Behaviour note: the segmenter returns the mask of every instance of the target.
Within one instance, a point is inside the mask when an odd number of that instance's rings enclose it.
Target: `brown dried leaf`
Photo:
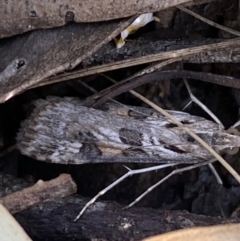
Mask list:
[[[240,233],[240,224],[229,224],[227,225],[222,225],[203,227],[199,227],[175,231],[160,235],[153,236],[142,240],[143,241],[203,241],[201,240],[208,241],[239,241]]]
[[[73,24],[60,28],[44,30],[38,30],[19,36],[8,41],[2,41],[0,45],[0,103],[5,101],[33,85],[50,76],[73,68],[77,65],[84,59],[90,56],[102,46],[108,42],[130,24],[133,19],[128,19],[130,20],[115,21],[87,24]]]
[[[187,2],[192,2],[192,0],[155,0],[147,1],[141,0],[137,1],[133,0],[103,0],[99,1],[91,0],[63,0],[53,1],[45,0],[37,1],[33,0],[23,1],[8,0],[3,2],[0,9],[0,38],[11,36],[35,29],[52,28],[62,26],[69,22],[96,22],[117,19],[131,16],[142,13],[157,11]]]

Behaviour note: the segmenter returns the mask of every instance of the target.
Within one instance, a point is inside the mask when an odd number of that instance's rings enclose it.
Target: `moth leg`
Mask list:
[[[141,199],[149,193],[154,189],[161,184],[166,180],[172,176],[178,173],[182,173],[182,172],[186,171],[199,167],[206,165],[215,161],[217,160],[209,160],[211,161],[204,162],[189,166],[183,168],[177,169],[173,171],[165,177],[155,184],[150,187],[136,199],[134,201],[124,208],[125,209],[127,209],[131,207],[141,200]]]
[[[183,109],[183,110],[185,109],[193,102],[195,103],[205,111],[219,126],[220,131],[225,129],[222,123],[221,122],[214,113],[211,112],[206,105],[205,105],[195,96],[193,94],[188,83],[187,79],[183,79],[191,100]]]
[[[173,163],[169,164],[163,164],[156,166],[145,168],[140,169],[136,170],[132,170],[125,166],[128,170],[128,172],[111,184],[101,191],[94,197],[88,202],[86,204],[75,219],[74,221],[76,221],[82,216],[86,209],[94,203],[99,197],[103,195],[115,186],[124,180],[128,177],[133,175],[147,172],[154,171],[168,167],[177,165],[180,163]]]
[[[223,185],[223,182],[220,177],[216,170],[212,164],[213,163],[208,163],[208,166],[211,171],[215,177],[217,181],[217,182],[219,185]]]

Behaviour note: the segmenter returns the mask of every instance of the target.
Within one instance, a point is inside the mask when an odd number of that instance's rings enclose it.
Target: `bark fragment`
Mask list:
[[[47,202],[40,205],[24,211],[15,215],[15,217],[33,240],[56,240],[60,241],[67,240],[91,240],[97,241],[104,240],[108,241],[139,240],[150,236],[188,227],[192,227],[212,225],[237,222],[237,219],[224,219],[217,217],[211,217],[191,214],[185,211],[167,211],[148,208],[133,208],[129,210],[122,210],[123,206],[112,202],[97,202],[78,222],[72,222],[76,215],[87,201],[85,198],[76,195],[57,200],[54,202]]]
[[[43,182],[45,181],[40,180],[34,185],[32,186],[7,195],[0,198],[0,203],[2,203],[12,214],[26,209],[30,207],[39,203],[70,195],[76,192],[76,185],[73,181],[70,175],[66,174],[61,174],[59,177],[49,181]]]

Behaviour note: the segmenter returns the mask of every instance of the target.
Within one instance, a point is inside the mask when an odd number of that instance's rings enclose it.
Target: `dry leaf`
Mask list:
[[[141,241],[204,241],[239,241],[240,239],[240,224],[228,224],[226,225],[222,225],[203,227],[199,227],[181,230],[175,231],[160,235],[153,236],[145,239]]]

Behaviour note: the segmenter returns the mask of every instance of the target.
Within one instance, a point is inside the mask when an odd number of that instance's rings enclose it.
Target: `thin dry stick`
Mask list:
[[[200,105],[206,112],[210,114],[210,116],[214,117],[214,116],[217,118],[212,118],[215,120],[215,119],[219,121],[216,121],[220,126],[224,128],[222,124],[214,114],[209,110],[208,112],[207,110],[209,109],[199,101],[198,103],[197,101],[197,104],[201,104]],[[217,181],[220,185],[222,185],[222,181],[220,177],[211,163],[208,164],[208,165],[210,169],[214,175]],[[193,100],[192,97],[193,96],[190,88],[187,81],[185,83],[187,87],[189,94],[192,100]],[[111,81],[111,82],[115,83],[117,82],[113,79],[103,74],[101,75],[103,76]],[[138,92],[136,92],[132,90],[128,91],[133,94],[133,95],[137,97],[137,96],[134,94]],[[207,146],[207,143],[206,144]]]
[[[165,66],[182,60],[184,58],[180,57],[175,57],[177,58],[172,58],[165,61],[157,62],[154,64],[146,68],[145,68],[132,76],[126,80],[129,80],[136,77],[141,76],[145,74],[149,74],[155,71],[156,70],[158,70]]]
[[[158,111],[163,115],[168,118],[175,124],[177,125],[184,130],[200,144],[206,149],[223,165],[233,176],[240,184],[240,177],[238,173],[218,154],[214,149],[205,142],[189,128],[184,126],[184,125],[173,116],[169,114],[169,113],[146,98],[138,93],[132,90],[129,90],[129,92],[153,108]],[[112,79],[108,77],[109,80],[113,80]]]
[[[190,10],[184,7],[179,5],[180,6],[176,6],[176,8],[180,9],[180,10],[185,12],[204,22],[212,26],[227,32],[239,37],[240,37],[240,33],[239,32],[234,30],[218,24],[197,14]]]
[[[57,76],[55,76],[28,88],[34,88],[50,84],[68,80],[82,77],[94,74],[97,74],[118,69],[134,66],[142,64],[150,63],[158,61],[165,60],[173,58],[177,58],[184,59],[200,53],[204,53],[204,52],[223,49],[231,47],[237,47],[240,43],[240,38],[236,38],[218,43],[205,45],[194,47],[184,49],[176,50],[143,56],[132,59],[129,59],[121,61],[116,61],[116,62],[84,69],[74,72],[61,74]]]
[[[141,200],[141,199],[149,193],[158,186],[168,179],[172,176],[178,173],[181,173],[192,169],[206,165],[216,160],[212,160],[207,162],[197,164],[182,168],[178,169],[177,169],[173,171],[165,177],[155,184],[153,185],[149,188],[136,199],[134,201],[124,208],[125,209],[127,209],[131,207]]]
[[[149,171],[161,169],[168,166],[172,166],[170,165],[172,164],[165,164],[167,165],[162,165],[155,167],[146,168],[138,170],[133,170],[127,169],[130,171],[118,179],[110,185],[101,191],[87,203],[75,219],[74,221],[77,221],[83,214],[88,207],[94,203],[97,199],[115,186],[119,183],[124,180],[129,176],[133,176],[132,175],[141,173]],[[174,171],[166,177],[156,184],[148,189],[148,190],[137,199],[136,199],[134,203],[131,203],[128,207],[132,206],[135,202],[139,201],[139,200],[153,189],[157,186],[155,185],[159,185],[165,180],[171,176],[175,174],[180,172],[189,170],[193,168],[211,163],[214,161],[209,161],[207,162],[198,164],[185,168],[180,169],[176,171]],[[107,76],[103,75],[104,76],[108,79],[115,83],[117,82],[111,78]],[[134,91],[130,90],[129,92],[135,95],[141,96]],[[177,165],[177,163],[173,164],[172,165]],[[218,182],[220,183],[219,179]],[[141,98],[140,98],[141,100],[143,99]],[[157,110],[159,109],[157,108],[156,108]],[[161,112],[160,112],[160,113],[164,114]],[[179,126],[182,127],[182,125]]]
[[[170,164],[163,164],[156,166],[145,168],[144,168],[137,170],[132,170],[125,166],[128,170],[128,172],[111,184],[101,191],[86,204],[78,215],[75,219],[74,221],[76,221],[80,218],[87,208],[95,202],[99,197],[103,195],[115,186],[124,180],[128,177],[137,174],[139,174],[147,172],[159,170],[164,168],[180,164],[178,163],[172,163]]]
[[[240,184],[240,177],[238,173],[218,154],[214,149],[205,142],[189,128],[185,126],[173,116],[171,115],[166,111],[147,99],[143,96],[134,91],[131,90],[130,93],[135,94],[133,95],[140,99],[153,108],[158,111],[163,115],[168,118],[175,124],[182,128],[184,130],[200,144],[206,149],[223,165],[233,176]]]
[[[98,93],[98,91],[97,91],[93,88],[84,82],[80,80],[77,80],[77,82],[81,84],[83,86],[89,90],[94,93]],[[77,90],[78,92],[78,89]]]
[[[109,101],[113,101],[112,102],[124,107],[136,113],[138,113],[144,116],[149,117],[149,115],[145,113],[143,113],[132,108],[117,101],[111,98],[109,98]],[[84,87],[88,89],[94,93],[99,93],[96,90],[80,80],[78,80],[78,83],[82,84]],[[109,77],[103,74],[101,74],[103,77],[107,78]],[[1,154],[0,152],[0,156],[1,158]]]
[[[165,61],[159,62],[158,62],[155,64],[143,69],[143,70],[140,71],[126,79],[125,80],[125,81],[133,79],[133,78],[141,76],[145,74],[149,74],[155,71],[160,69],[165,66],[182,60],[182,57],[178,57],[180,58],[172,58]],[[116,83],[118,83],[113,79],[104,74],[100,74],[103,76],[111,81],[111,82]]]

